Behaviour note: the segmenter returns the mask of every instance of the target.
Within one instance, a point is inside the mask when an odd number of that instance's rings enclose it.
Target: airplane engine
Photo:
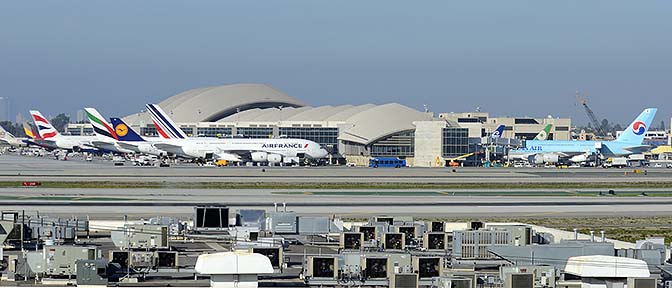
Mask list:
[[[273,163],[280,163],[282,160],[282,155],[276,154],[268,154],[267,157],[268,162]]]
[[[570,161],[574,163],[580,163],[588,161],[589,159],[588,155],[584,154],[580,154],[582,155],[577,155],[570,158]]]
[[[269,157],[269,154],[265,152],[252,152],[251,154],[251,158],[253,162],[267,162]]]
[[[535,155],[533,160],[534,164],[554,164],[559,162],[559,156],[556,154],[539,154]]]

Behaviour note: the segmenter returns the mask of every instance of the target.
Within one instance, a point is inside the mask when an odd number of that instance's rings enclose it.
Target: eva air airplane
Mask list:
[[[509,151],[509,159],[522,158],[538,164],[547,163],[556,163],[564,159],[573,162],[584,162],[588,160],[590,156],[598,153],[603,157],[617,157],[640,153],[647,151],[650,147],[647,145],[642,145],[646,131],[651,124],[655,116],[657,108],[647,108],[633,121],[617,139],[610,141],[586,141],[564,140],[530,140],[525,142],[525,147],[518,149]]]

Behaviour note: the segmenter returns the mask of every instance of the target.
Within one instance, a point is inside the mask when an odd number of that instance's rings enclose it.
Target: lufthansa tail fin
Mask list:
[[[120,118],[110,118],[110,122],[111,121],[119,141],[138,142],[142,142],[146,140],[139,135],[129,126]]]
[[[60,134],[51,124],[39,111],[35,110],[29,111],[34,122],[37,128],[38,134],[42,139],[48,139],[60,136]]]
[[[108,123],[102,115],[94,108],[84,108],[88,119],[91,124],[96,135],[100,137],[114,140],[118,140],[118,137],[115,132],[110,123]]]
[[[547,124],[535,137],[533,140],[547,140],[549,135],[550,135],[550,130],[552,126],[552,124]]]
[[[491,133],[490,138],[501,138],[503,134],[505,126],[504,124],[501,124]]]
[[[644,139],[646,132],[650,126],[654,118],[658,108],[647,108],[631,123],[615,141],[629,144],[634,145],[641,145]]]
[[[158,133],[162,138],[169,139],[187,139],[188,137],[184,131],[177,125],[173,121],[158,105],[154,104],[146,104],[146,106],[156,127]]]

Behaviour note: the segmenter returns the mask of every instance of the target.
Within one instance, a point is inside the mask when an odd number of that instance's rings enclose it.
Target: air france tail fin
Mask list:
[[[552,126],[552,124],[547,124],[535,137],[533,140],[547,140],[550,133],[550,130]]]
[[[91,124],[96,135],[103,138],[114,140],[118,140],[118,137],[111,125],[105,119],[95,108],[84,108],[88,119]]]
[[[654,118],[658,108],[647,108],[631,123],[615,141],[629,144],[634,145],[641,145],[644,139],[646,132],[650,126]]]
[[[173,121],[158,105],[154,104],[145,104],[149,112],[156,127],[158,133],[162,138],[169,139],[187,139],[188,137],[185,132],[178,127]]]
[[[501,124],[491,133],[490,138],[501,138],[503,134],[505,126],[506,125]]]
[[[111,121],[119,141],[138,142],[146,141],[145,139],[139,135],[129,126],[125,122],[119,118],[110,118],[110,122]]]
[[[39,137],[38,132],[37,134],[29,122],[24,122],[23,125],[24,132],[26,135],[28,137],[32,139],[41,139],[41,137]]]
[[[30,113],[37,128],[38,134],[42,139],[48,139],[60,136],[60,134],[40,112],[35,110],[31,110]]]

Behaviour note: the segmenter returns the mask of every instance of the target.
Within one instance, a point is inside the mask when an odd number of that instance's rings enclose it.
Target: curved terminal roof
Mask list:
[[[178,123],[192,122],[213,122],[237,113],[255,108],[288,107],[301,107],[306,105],[302,102],[265,84],[234,84],[194,89],[183,92],[166,99],[158,104],[163,110],[170,114],[174,121]],[[129,123],[151,123],[149,115],[143,114],[131,114],[124,119]]]
[[[163,101],[158,104],[178,123],[213,122],[275,122],[279,124],[283,122],[326,122],[325,126],[340,127],[339,139],[361,144],[368,145],[384,137],[403,131],[414,129],[413,121],[446,121],[434,119],[431,115],[397,103],[378,105],[370,104],[309,107],[302,102],[267,85],[261,84],[236,84],[194,89],[180,93]],[[144,125],[152,123],[147,113],[129,115],[124,119],[127,123]],[[447,126],[459,126],[455,123],[449,122]]]
[[[350,105],[330,106],[290,108],[279,109],[275,108],[249,110],[229,116],[218,122],[333,122],[342,124],[339,139],[367,145],[379,139],[398,132],[414,129],[413,121],[426,121],[437,120],[428,114],[397,103],[378,105],[369,104],[356,106]],[[454,123],[449,122],[449,126],[458,126]]]

